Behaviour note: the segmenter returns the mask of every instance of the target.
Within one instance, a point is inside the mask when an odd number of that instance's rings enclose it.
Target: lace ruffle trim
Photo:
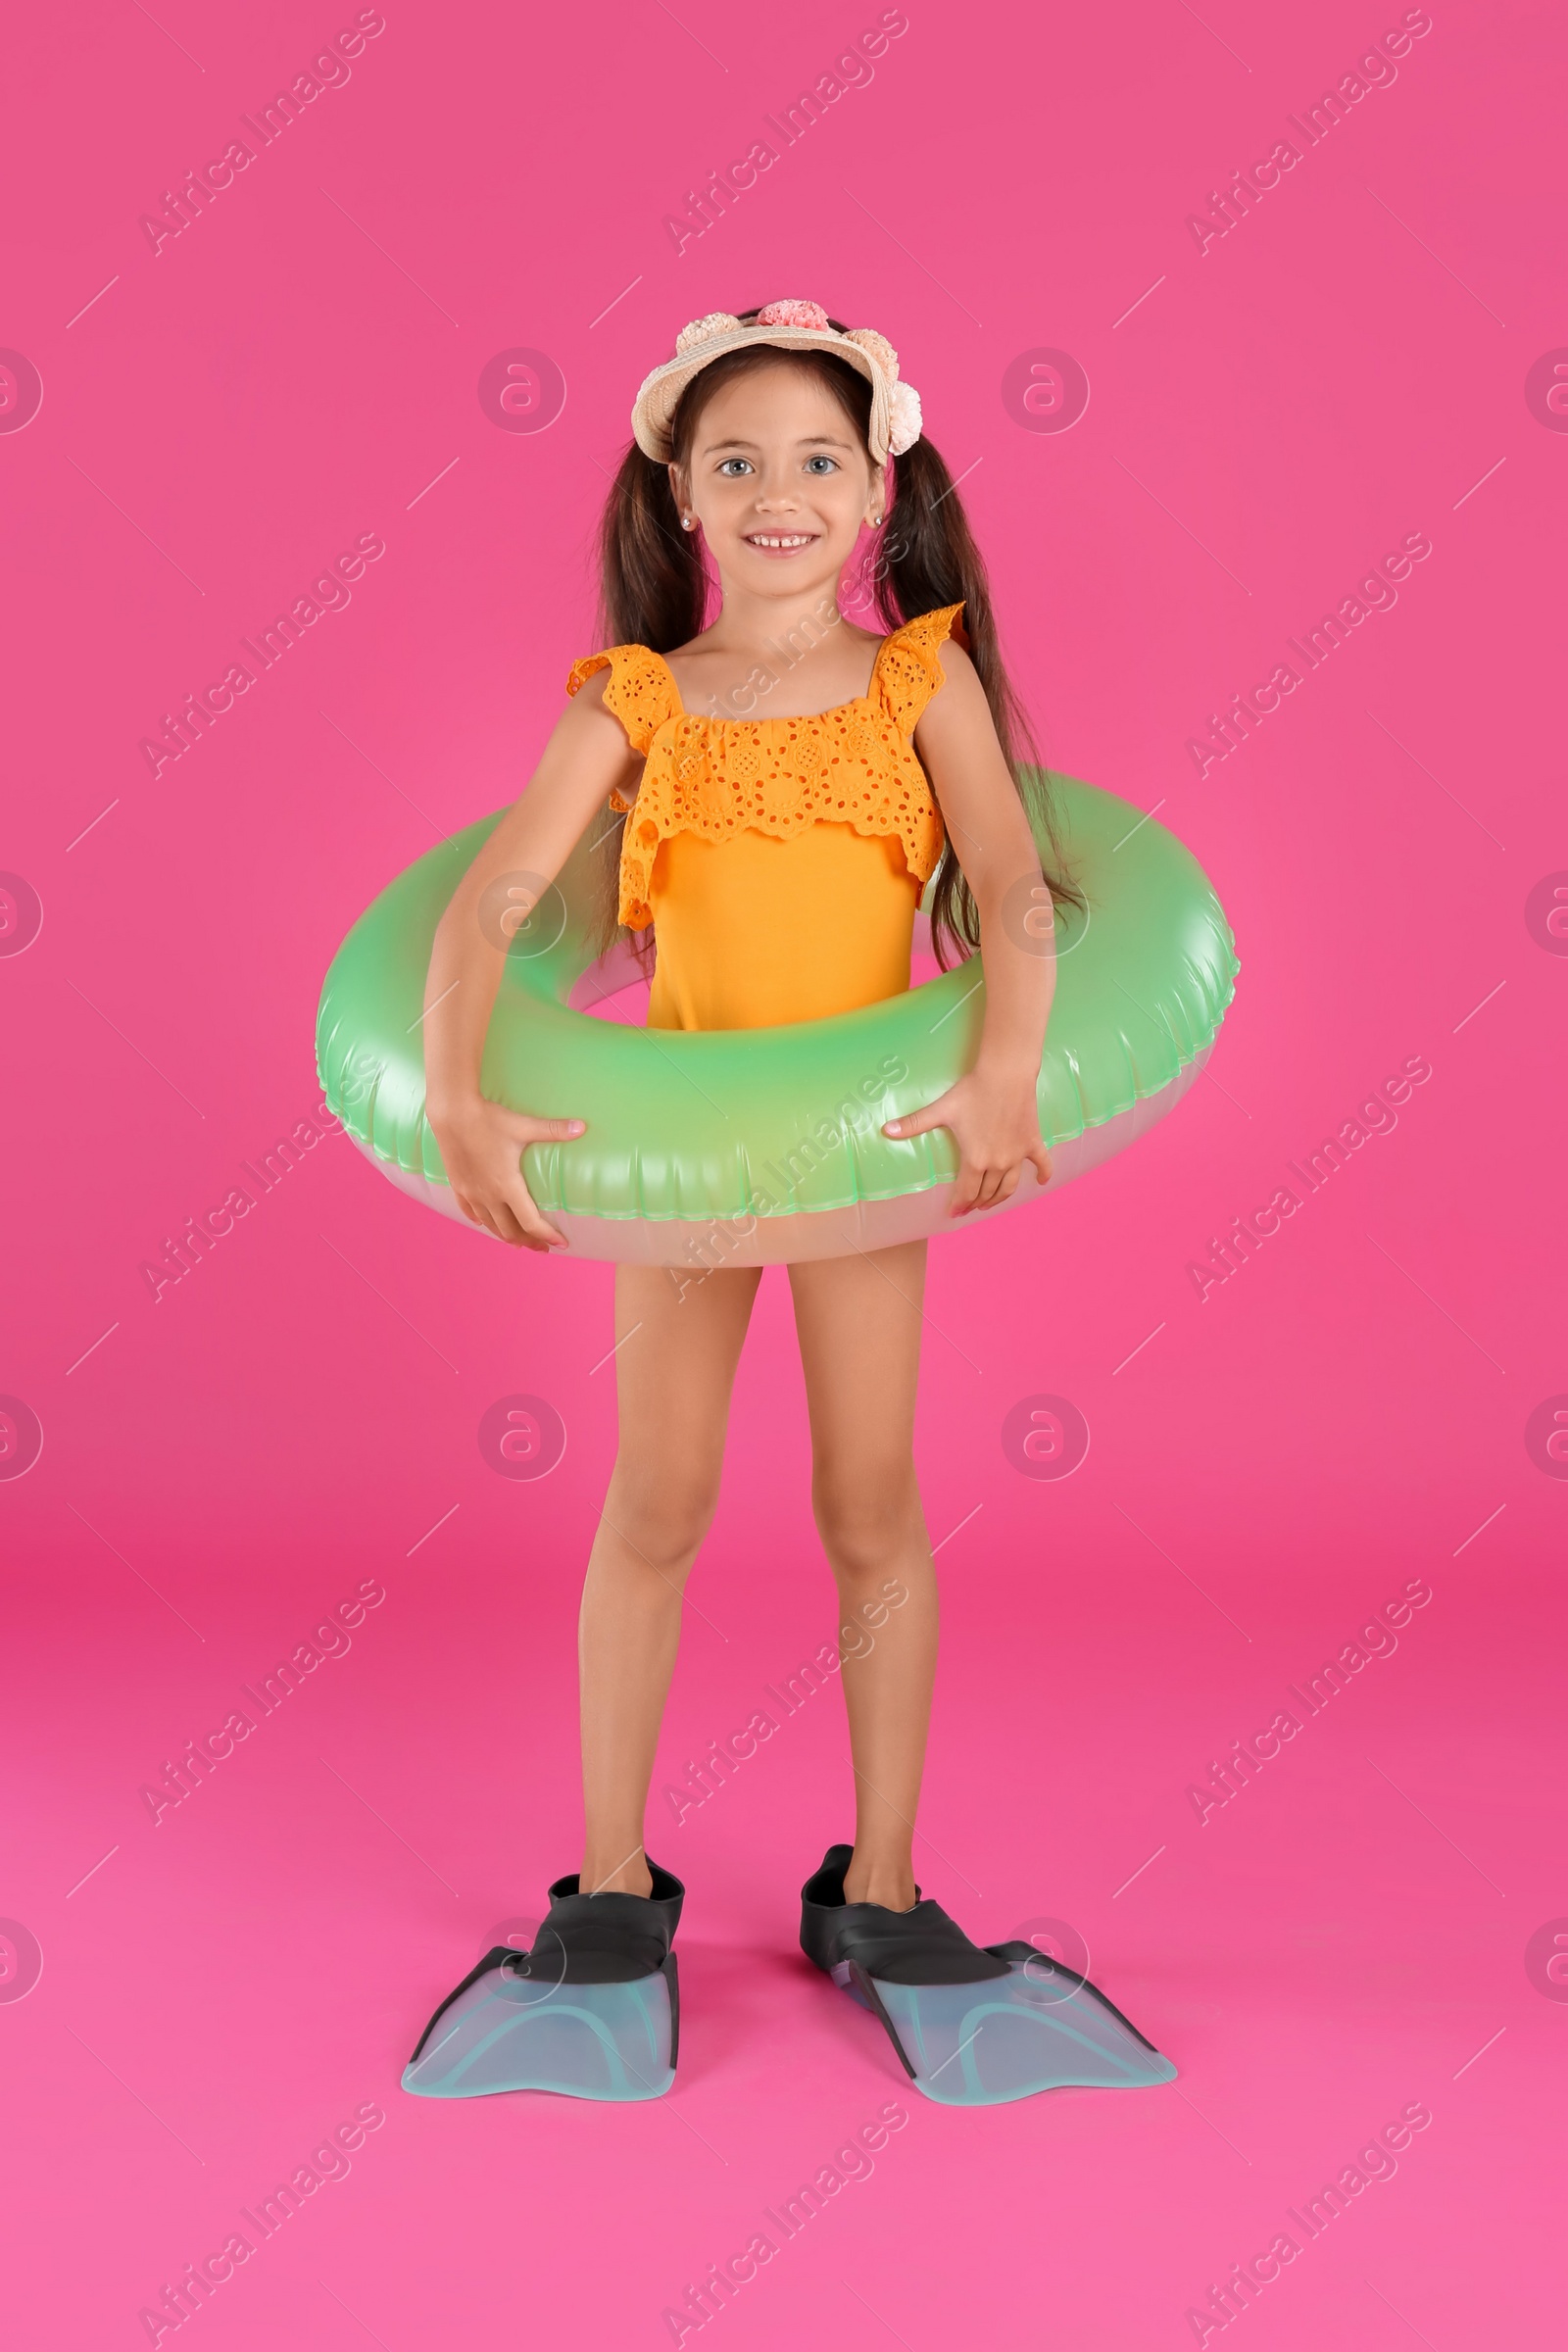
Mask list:
[[[943,681],[939,651],[961,606],[923,615],[891,634],[880,648],[866,697],[808,717],[733,720],[686,712],[662,657],[642,646],[617,647],[576,662],[568,680],[568,694],[608,665],[605,699],[647,762],[633,803],[613,792],[610,806],[629,812],[620,857],[619,920],[631,929],[653,920],[649,890],[661,841],[683,831],[716,843],[745,828],[788,840],[817,821],[848,823],[858,833],[899,837],[909,872],[923,883],[935,869],[945,839],[940,813],[910,739],[920,714]]]

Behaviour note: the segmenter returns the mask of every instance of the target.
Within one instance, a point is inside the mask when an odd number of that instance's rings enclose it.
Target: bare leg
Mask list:
[[[661,1268],[619,1266],[614,1280],[619,1446],[585,1579],[579,1632],[585,1845],[580,1884],[583,1891],[647,1894],[652,1885],[643,1850],[644,1817],[658,1736],[678,1643],[684,1584],[716,1506],[732,1384],[760,1278],[760,1269],[722,1269],[698,1280]]]
[[[857,1788],[855,1852],[845,1882],[846,1898],[906,1910],[915,1900],[912,1842],[930,1711],[938,1639],[937,1586],[912,1458],[912,1426],[919,1358],[926,1247],[922,1241],[843,1258],[791,1265],[790,1274],[808,1400],[813,1455],[813,1505],[822,1541],[838,1584],[844,1683]]]

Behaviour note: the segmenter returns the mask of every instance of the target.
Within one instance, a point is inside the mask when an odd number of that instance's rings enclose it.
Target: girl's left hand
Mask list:
[[[883,1133],[904,1141],[938,1127],[949,1128],[959,1150],[960,1163],[949,1213],[955,1216],[997,1205],[1012,1197],[1025,1163],[1032,1163],[1042,1186],[1052,1179],[1050,1155],[1041,1138],[1034,1084],[986,1076],[971,1070],[934,1102],[915,1112],[884,1123]]]

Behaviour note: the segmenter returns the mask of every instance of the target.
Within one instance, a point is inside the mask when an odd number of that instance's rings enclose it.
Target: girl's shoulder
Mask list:
[[[883,641],[873,674],[872,691],[905,735],[911,734],[924,709],[945,682],[941,649],[958,627],[963,607],[961,602],[918,615],[889,634]]]
[[[602,704],[620,720],[634,748],[646,757],[655,733],[666,720],[679,712],[681,705],[674,678],[662,657],[642,644],[633,644],[605,649],[574,662],[566,680],[566,695],[574,698],[600,672],[609,671],[601,691]]]

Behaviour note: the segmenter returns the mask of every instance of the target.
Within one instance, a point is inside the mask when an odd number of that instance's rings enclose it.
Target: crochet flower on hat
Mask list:
[[[790,327],[828,332],[832,331],[828,316],[821,306],[809,301],[776,301],[763,306],[757,313],[756,323],[760,325]]]
[[[675,351],[678,356],[728,331],[740,329],[741,320],[732,314],[714,313],[690,322],[682,328],[676,340]]]
[[[899,362],[897,353],[887,338],[875,330],[867,328],[856,328],[848,331],[846,339],[867,353],[882,369],[891,384],[897,383],[899,376]]]
[[[906,382],[899,381],[892,387],[889,449],[894,457],[902,456],[919,439],[922,429],[922,415],[919,397],[913,387]]]

